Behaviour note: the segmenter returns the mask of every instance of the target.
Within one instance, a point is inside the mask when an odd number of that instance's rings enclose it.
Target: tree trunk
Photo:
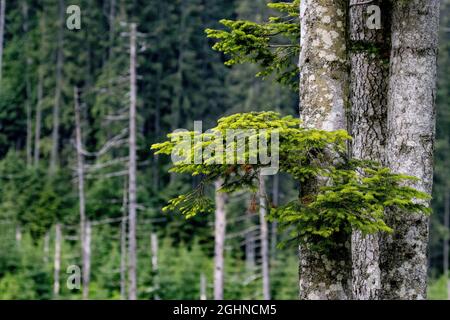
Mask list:
[[[45,234],[44,238],[43,251],[44,255],[43,260],[46,267],[49,261],[49,256],[50,248],[49,250],[50,242],[50,235],[48,231]]]
[[[435,116],[434,103],[436,91],[436,69],[439,17],[439,0],[411,0],[409,1],[394,1],[392,13],[392,43],[388,100],[388,146],[387,159],[390,169],[394,172],[416,176],[420,180],[410,185],[431,195],[433,177],[433,154],[435,135]],[[394,234],[384,237],[382,243],[380,261],[382,289],[381,299],[426,299],[427,285],[427,247],[429,232],[428,228],[429,218],[422,214],[413,214],[396,210],[387,212],[388,223],[394,230]]]
[[[305,126],[325,130],[346,129],[346,114],[345,109],[348,103],[348,80],[346,58],[346,23],[347,1],[341,0],[305,0],[300,3],[301,37],[300,44],[301,48],[299,64],[300,70],[300,114]],[[351,263],[350,236],[344,236],[335,244],[338,248],[333,253],[323,254],[311,250],[308,245],[300,245],[300,265],[299,269],[300,283],[300,299],[351,299]],[[301,186],[301,195],[317,191],[319,181],[310,181]]]
[[[89,288],[90,278],[91,256],[91,225],[90,221],[87,221],[85,225],[84,239],[83,246],[83,268],[82,272],[83,276],[83,300],[88,300],[89,298]]]
[[[36,110],[35,127],[35,134],[34,139],[35,137],[34,148],[34,166],[37,167],[39,166],[40,156],[40,142],[41,132],[42,112],[43,90],[43,74],[42,67],[38,67],[38,75],[37,100]]]
[[[259,178],[259,204],[260,226],[261,255],[262,263],[262,269],[263,291],[263,300],[271,300],[270,289],[269,259],[269,248],[268,223],[266,219],[267,217],[267,199],[265,183],[264,176],[260,175]]]
[[[216,188],[215,197],[216,208],[215,211],[215,241],[214,270],[214,300],[223,300],[224,263],[224,247],[226,227],[226,219],[225,204],[226,198],[225,194],[219,191],[222,184],[222,181],[215,181],[215,190]]]
[[[55,229],[55,240],[54,261],[54,280],[53,293],[55,298],[59,298],[60,288],[60,280],[61,258],[61,243],[62,239],[61,224],[57,223]]]
[[[373,160],[385,165],[385,153],[387,122],[387,89],[389,73],[389,68],[386,61],[389,56],[389,36],[390,32],[389,17],[389,8],[386,0],[373,1],[368,4],[366,0],[354,0],[349,10],[350,61],[351,65],[350,86],[351,119],[352,151],[352,157],[364,160]],[[379,298],[381,275],[379,265],[379,234],[364,236],[360,231],[356,230],[352,233],[353,293],[353,298],[359,300],[373,300]],[[377,5],[381,10],[381,15],[383,22],[380,29],[370,28],[366,25],[369,19],[368,8],[373,5]]]
[[[24,53],[26,62],[25,75],[25,89],[26,97],[25,101],[26,117],[27,118],[26,125],[27,129],[26,140],[26,153],[27,165],[29,168],[32,164],[32,124],[31,97],[31,86],[30,79],[31,63],[31,59],[29,56],[28,44],[29,42],[28,36],[29,28],[28,5],[26,1],[22,1],[22,12],[24,21],[23,24],[23,31],[25,36],[26,42],[24,49]]]
[[[152,233],[151,236],[151,258],[152,272],[154,276],[153,282],[154,280],[155,296],[155,300],[160,300],[158,293],[159,291],[159,287],[158,266],[158,238],[156,233]]]
[[[245,237],[244,241],[245,249],[246,269],[249,273],[254,271],[255,265],[255,236],[254,223],[252,218],[254,214],[254,206],[255,198],[252,196],[250,200],[249,206],[246,212],[246,228],[248,229],[245,233]]]
[[[136,193],[136,130],[136,102],[137,96],[136,73],[136,31],[137,27],[135,23],[131,23],[130,46],[130,108],[129,131],[129,280],[129,300],[137,300],[137,281],[136,270],[137,266],[136,247],[136,208],[137,204]]]
[[[4,40],[5,22],[5,13],[6,5],[5,0],[0,0],[0,91],[1,93],[2,81],[2,71],[3,53]]]
[[[77,162],[78,191],[79,199],[80,230],[81,249],[83,266],[82,264],[83,276],[83,299],[87,299],[88,293],[89,274],[84,271],[88,271],[89,267],[86,263],[88,262],[87,255],[89,254],[89,250],[87,250],[86,235],[87,228],[86,221],[85,206],[84,175],[84,161],[82,140],[80,112],[79,97],[78,88],[74,87],[74,105],[76,140]]]
[[[63,52],[64,30],[64,15],[65,9],[64,0],[59,0],[59,16],[57,46],[57,53],[55,93],[53,111],[53,117],[52,124],[53,122],[52,135],[52,146],[50,160],[50,173],[54,173],[56,170],[58,160],[59,142],[60,111],[61,98],[62,92],[62,74],[64,54]]]
[[[206,277],[204,273],[201,273],[200,278],[200,300],[207,300],[207,284]]]
[[[121,223],[120,244],[120,274],[120,291],[122,300],[126,300],[126,272],[127,256],[126,258],[127,252],[127,211],[127,201],[128,195],[127,184],[125,181],[124,185],[123,198],[122,208],[123,214]]]

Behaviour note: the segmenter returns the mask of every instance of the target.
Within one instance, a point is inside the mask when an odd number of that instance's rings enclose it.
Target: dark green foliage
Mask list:
[[[296,1],[283,3],[270,3],[269,7],[278,11],[279,16],[269,17],[268,22],[253,22],[245,20],[220,20],[221,24],[228,28],[229,31],[210,29],[206,30],[207,36],[219,40],[213,47],[214,49],[222,52],[231,57],[226,63],[226,65],[233,65],[248,62],[258,64],[262,69],[257,75],[265,77],[274,74],[279,82],[290,85],[297,90],[298,69],[295,62],[299,53],[299,40],[300,36],[299,21],[299,0],[294,0]]]

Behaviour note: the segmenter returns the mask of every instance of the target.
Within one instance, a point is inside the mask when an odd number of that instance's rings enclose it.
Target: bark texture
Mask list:
[[[64,55],[63,48],[64,36],[64,32],[63,28],[65,27],[64,21],[64,17],[65,7],[64,0],[59,0],[59,19],[58,23],[59,25],[57,41],[58,48],[57,51],[57,58],[56,69],[55,86],[56,84],[53,109],[52,122],[53,127],[52,130],[52,145],[50,159],[50,173],[54,173],[56,170],[58,160],[59,144],[60,111],[61,98],[62,94],[62,81],[63,73]]]
[[[60,280],[61,258],[61,247],[62,237],[61,224],[57,223],[55,227],[55,237],[54,258],[54,276],[53,293],[55,298],[59,298],[60,288]]]
[[[270,287],[269,260],[270,259],[269,252],[269,234],[267,218],[267,201],[266,188],[265,183],[264,176],[260,175],[259,180],[259,203],[260,225],[261,256],[262,262],[262,268],[263,290],[263,296],[264,300],[271,300]]]
[[[411,185],[416,188],[431,194],[433,178],[433,150],[435,135],[435,112],[434,105],[436,85],[436,68],[439,20],[439,0],[410,0],[408,1],[394,1],[392,12],[392,43],[388,100],[388,150],[387,154],[389,167],[395,172],[416,176],[419,180]],[[380,262],[382,286],[381,299],[426,299],[427,283],[427,247],[429,231],[428,227],[429,219],[425,215],[396,211],[388,211],[388,222],[395,230],[392,235],[384,236],[382,241]]]
[[[215,244],[214,267],[214,300],[223,300],[223,292],[224,270],[224,247],[226,227],[225,198],[225,194],[219,191],[222,185],[222,181],[216,181],[215,186],[216,190],[215,201],[216,208],[215,211]]]
[[[364,160],[373,160],[385,165],[385,156],[387,121],[387,93],[389,70],[388,60],[390,48],[389,43],[390,30],[389,7],[388,1],[379,0],[368,3],[364,0],[352,0],[350,4],[349,12],[350,64],[350,74],[351,134],[353,138],[352,145],[352,157]],[[365,236],[356,229],[352,235],[352,271],[353,298],[359,300],[371,300],[379,298],[381,275],[379,265],[379,234]],[[367,23],[372,13],[368,8],[373,5],[377,5],[381,10],[381,16],[382,22],[379,28],[370,28]]]
[[[129,211],[129,265],[128,273],[129,289],[129,300],[137,300],[137,278],[136,274],[137,270],[136,241],[136,212],[137,208],[136,177],[137,166],[136,153],[136,101],[137,97],[136,72],[136,39],[137,27],[135,23],[131,24],[130,43],[130,105],[129,128],[129,201],[128,205]]]
[[[346,112],[348,101],[348,87],[346,35],[346,23],[347,1],[335,0],[305,0],[300,3],[301,47],[299,64],[300,72],[300,116],[306,126],[326,130],[344,129],[347,127]],[[351,262],[350,237],[344,237],[336,245],[337,249],[333,252],[325,254],[313,251],[307,246],[300,246],[300,264],[299,268],[300,280],[300,299],[316,299],[324,300],[333,299],[351,299]],[[317,191],[318,181],[310,181],[301,186],[301,194],[306,194]]]

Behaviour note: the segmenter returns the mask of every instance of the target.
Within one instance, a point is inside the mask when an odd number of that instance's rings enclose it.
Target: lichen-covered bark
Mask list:
[[[364,0],[350,0],[349,17],[350,59],[351,69],[350,74],[351,134],[353,138],[352,145],[352,156],[358,159],[378,161],[384,165],[385,159],[386,132],[387,126],[387,91],[389,71],[389,66],[387,62],[389,54],[389,37],[390,31],[389,6],[386,0],[380,0],[369,3]],[[356,229],[352,236],[352,251],[353,275],[352,279],[353,291],[353,298],[360,300],[373,300],[379,298],[380,285],[379,251],[378,234],[365,236]],[[382,23],[380,29],[372,29],[367,26],[370,12],[368,10],[369,5],[377,5],[381,10]]]
[[[302,0],[300,7],[301,39],[301,50],[299,63],[300,73],[300,115],[306,126],[326,130],[345,129],[347,123],[345,110],[348,103],[348,83],[346,45],[346,22],[347,0]],[[300,247],[300,264],[299,268],[300,282],[300,299],[349,299],[351,295],[351,262],[350,241],[349,237],[344,237],[337,245],[338,249],[328,253],[320,253],[310,250],[310,246],[306,245]],[[318,181],[310,181],[301,187],[301,194],[312,192],[317,188]]]
[[[431,194],[433,171],[433,147],[435,135],[435,112],[434,108],[436,73],[436,64],[439,18],[439,0],[410,0],[408,1],[394,1],[392,13],[392,44],[388,101],[388,164],[393,171],[415,176],[421,180],[411,184],[418,189]],[[382,286],[381,299],[425,299],[427,284],[427,264],[428,218],[422,215],[396,211],[388,211],[388,221],[395,231],[392,235],[383,237],[381,244],[380,266],[382,274]]]

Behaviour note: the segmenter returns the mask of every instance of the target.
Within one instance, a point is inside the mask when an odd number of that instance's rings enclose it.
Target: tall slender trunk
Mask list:
[[[251,196],[249,207],[246,212],[246,228],[249,228],[245,233],[245,237],[244,242],[245,246],[245,250],[246,268],[248,272],[253,272],[254,270],[256,257],[255,259],[255,236],[254,223],[252,218],[254,214],[254,207],[256,206],[255,201],[256,203],[255,197]]]
[[[43,251],[44,255],[43,260],[46,267],[49,261],[49,257],[50,247],[49,249],[50,243],[50,235],[48,230],[45,234],[44,238]]]
[[[130,46],[130,105],[129,128],[129,280],[129,300],[137,300],[137,281],[136,270],[137,266],[136,247],[136,208],[137,204],[136,193],[136,140],[136,103],[137,95],[136,72],[136,32],[137,27],[135,23],[131,23]]]
[[[152,271],[154,276],[154,280],[155,294],[155,300],[160,300],[158,293],[159,289],[158,265],[158,238],[156,233],[152,233],[150,238],[151,242],[151,259]]]
[[[83,268],[82,272],[83,276],[83,299],[88,301],[89,297],[89,287],[90,279],[91,257],[91,234],[92,230],[90,220],[85,223],[84,241],[83,244]]]
[[[5,0],[0,0],[0,91],[1,93],[2,83],[2,74],[3,54],[4,39],[5,21],[5,16],[6,4]]]
[[[88,271],[89,267],[87,264],[89,251],[86,236],[87,229],[85,209],[84,170],[84,163],[83,148],[81,128],[81,122],[78,87],[74,87],[74,103],[75,125],[76,141],[77,163],[78,190],[79,202],[80,228],[81,251],[82,255],[83,285],[83,299],[87,299],[88,295],[89,275]]]
[[[36,115],[35,119],[34,150],[34,166],[37,167],[39,166],[40,156],[40,145],[41,131],[42,113],[43,91],[43,81],[44,83],[42,66],[38,66],[38,79],[37,94]]]
[[[128,212],[127,208],[128,196],[127,183],[125,180],[124,185],[123,195],[122,212],[122,216],[120,238],[120,292],[122,300],[126,300],[126,275],[127,253],[127,212]]]
[[[61,224],[57,223],[55,229],[55,238],[54,259],[54,277],[53,294],[55,298],[59,298],[60,288],[60,280],[61,258],[61,247],[62,237]]]
[[[27,134],[26,135],[26,156],[27,166],[31,167],[32,161],[32,122],[31,99],[31,86],[30,79],[31,59],[29,56],[28,43],[29,41],[28,36],[29,28],[28,5],[26,1],[22,1],[22,13],[24,21],[23,24],[23,31],[25,35],[26,42],[24,52],[26,62],[25,63],[26,67],[25,72],[25,89],[26,97],[25,101]]]
[[[351,66],[350,79],[350,93],[351,113],[352,157],[359,159],[376,161],[382,164],[386,162],[385,149],[387,137],[387,91],[389,72],[388,60],[390,49],[389,42],[390,28],[388,0],[379,0],[368,3],[364,0],[354,0],[349,10],[350,62]],[[364,236],[360,231],[356,230],[352,233],[353,293],[353,298],[359,300],[373,300],[379,298],[381,275],[379,265],[379,234]],[[368,8],[374,5],[378,6],[381,10],[381,15],[383,22],[380,29],[367,27],[367,23],[369,19]]]
[[[60,110],[62,90],[62,74],[64,55],[63,51],[64,33],[64,15],[65,9],[64,0],[59,0],[59,13],[57,45],[57,58],[56,69],[55,88],[55,92],[53,110],[53,118],[52,122],[53,126],[52,131],[52,145],[50,159],[50,173],[55,173],[58,161],[59,141],[60,114]]]
[[[214,300],[223,300],[224,296],[223,293],[224,271],[224,248],[226,228],[226,217],[225,206],[226,198],[225,194],[219,191],[223,181],[215,181],[215,203],[216,207],[215,212],[215,244],[214,267]]]
[[[267,199],[265,183],[264,176],[260,175],[259,178],[259,205],[260,227],[261,254],[262,264],[263,295],[264,300],[271,300],[270,287],[269,260],[269,237],[267,217]]]
[[[301,39],[300,44],[301,48],[299,64],[300,70],[300,114],[306,126],[324,130],[346,129],[346,109],[348,102],[348,83],[346,47],[346,23],[347,1],[341,0],[302,0],[300,6]],[[351,299],[351,260],[350,237],[342,234],[336,241],[336,249],[332,252],[324,253],[311,250],[309,245],[302,245],[299,250],[300,258],[299,274],[300,278],[300,299]],[[300,197],[308,194],[317,192],[319,181],[309,181],[301,186]]]
[[[433,178],[433,154],[435,135],[435,112],[434,103],[436,92],[436,70],[439,18],[439,0],[412,0],[408,1],[394,1],[392,12],[392,43],[388,100],[388,146],[387,159],[390,169],[395,172],[416,176],[420,180],[410,184],[417,189],[431,194]],[[429,232],[429,218],[422,214],[413,214],[391,209],[387,214],[388,222],[394,229],[394,233],[383,238],[380,257],[381,279],[382,286],[381,299],[426,299],[427,285],[427,248]]]
[[[200,300],[207,300],[207,280],[205,274],[202,272],[200,276]]]

